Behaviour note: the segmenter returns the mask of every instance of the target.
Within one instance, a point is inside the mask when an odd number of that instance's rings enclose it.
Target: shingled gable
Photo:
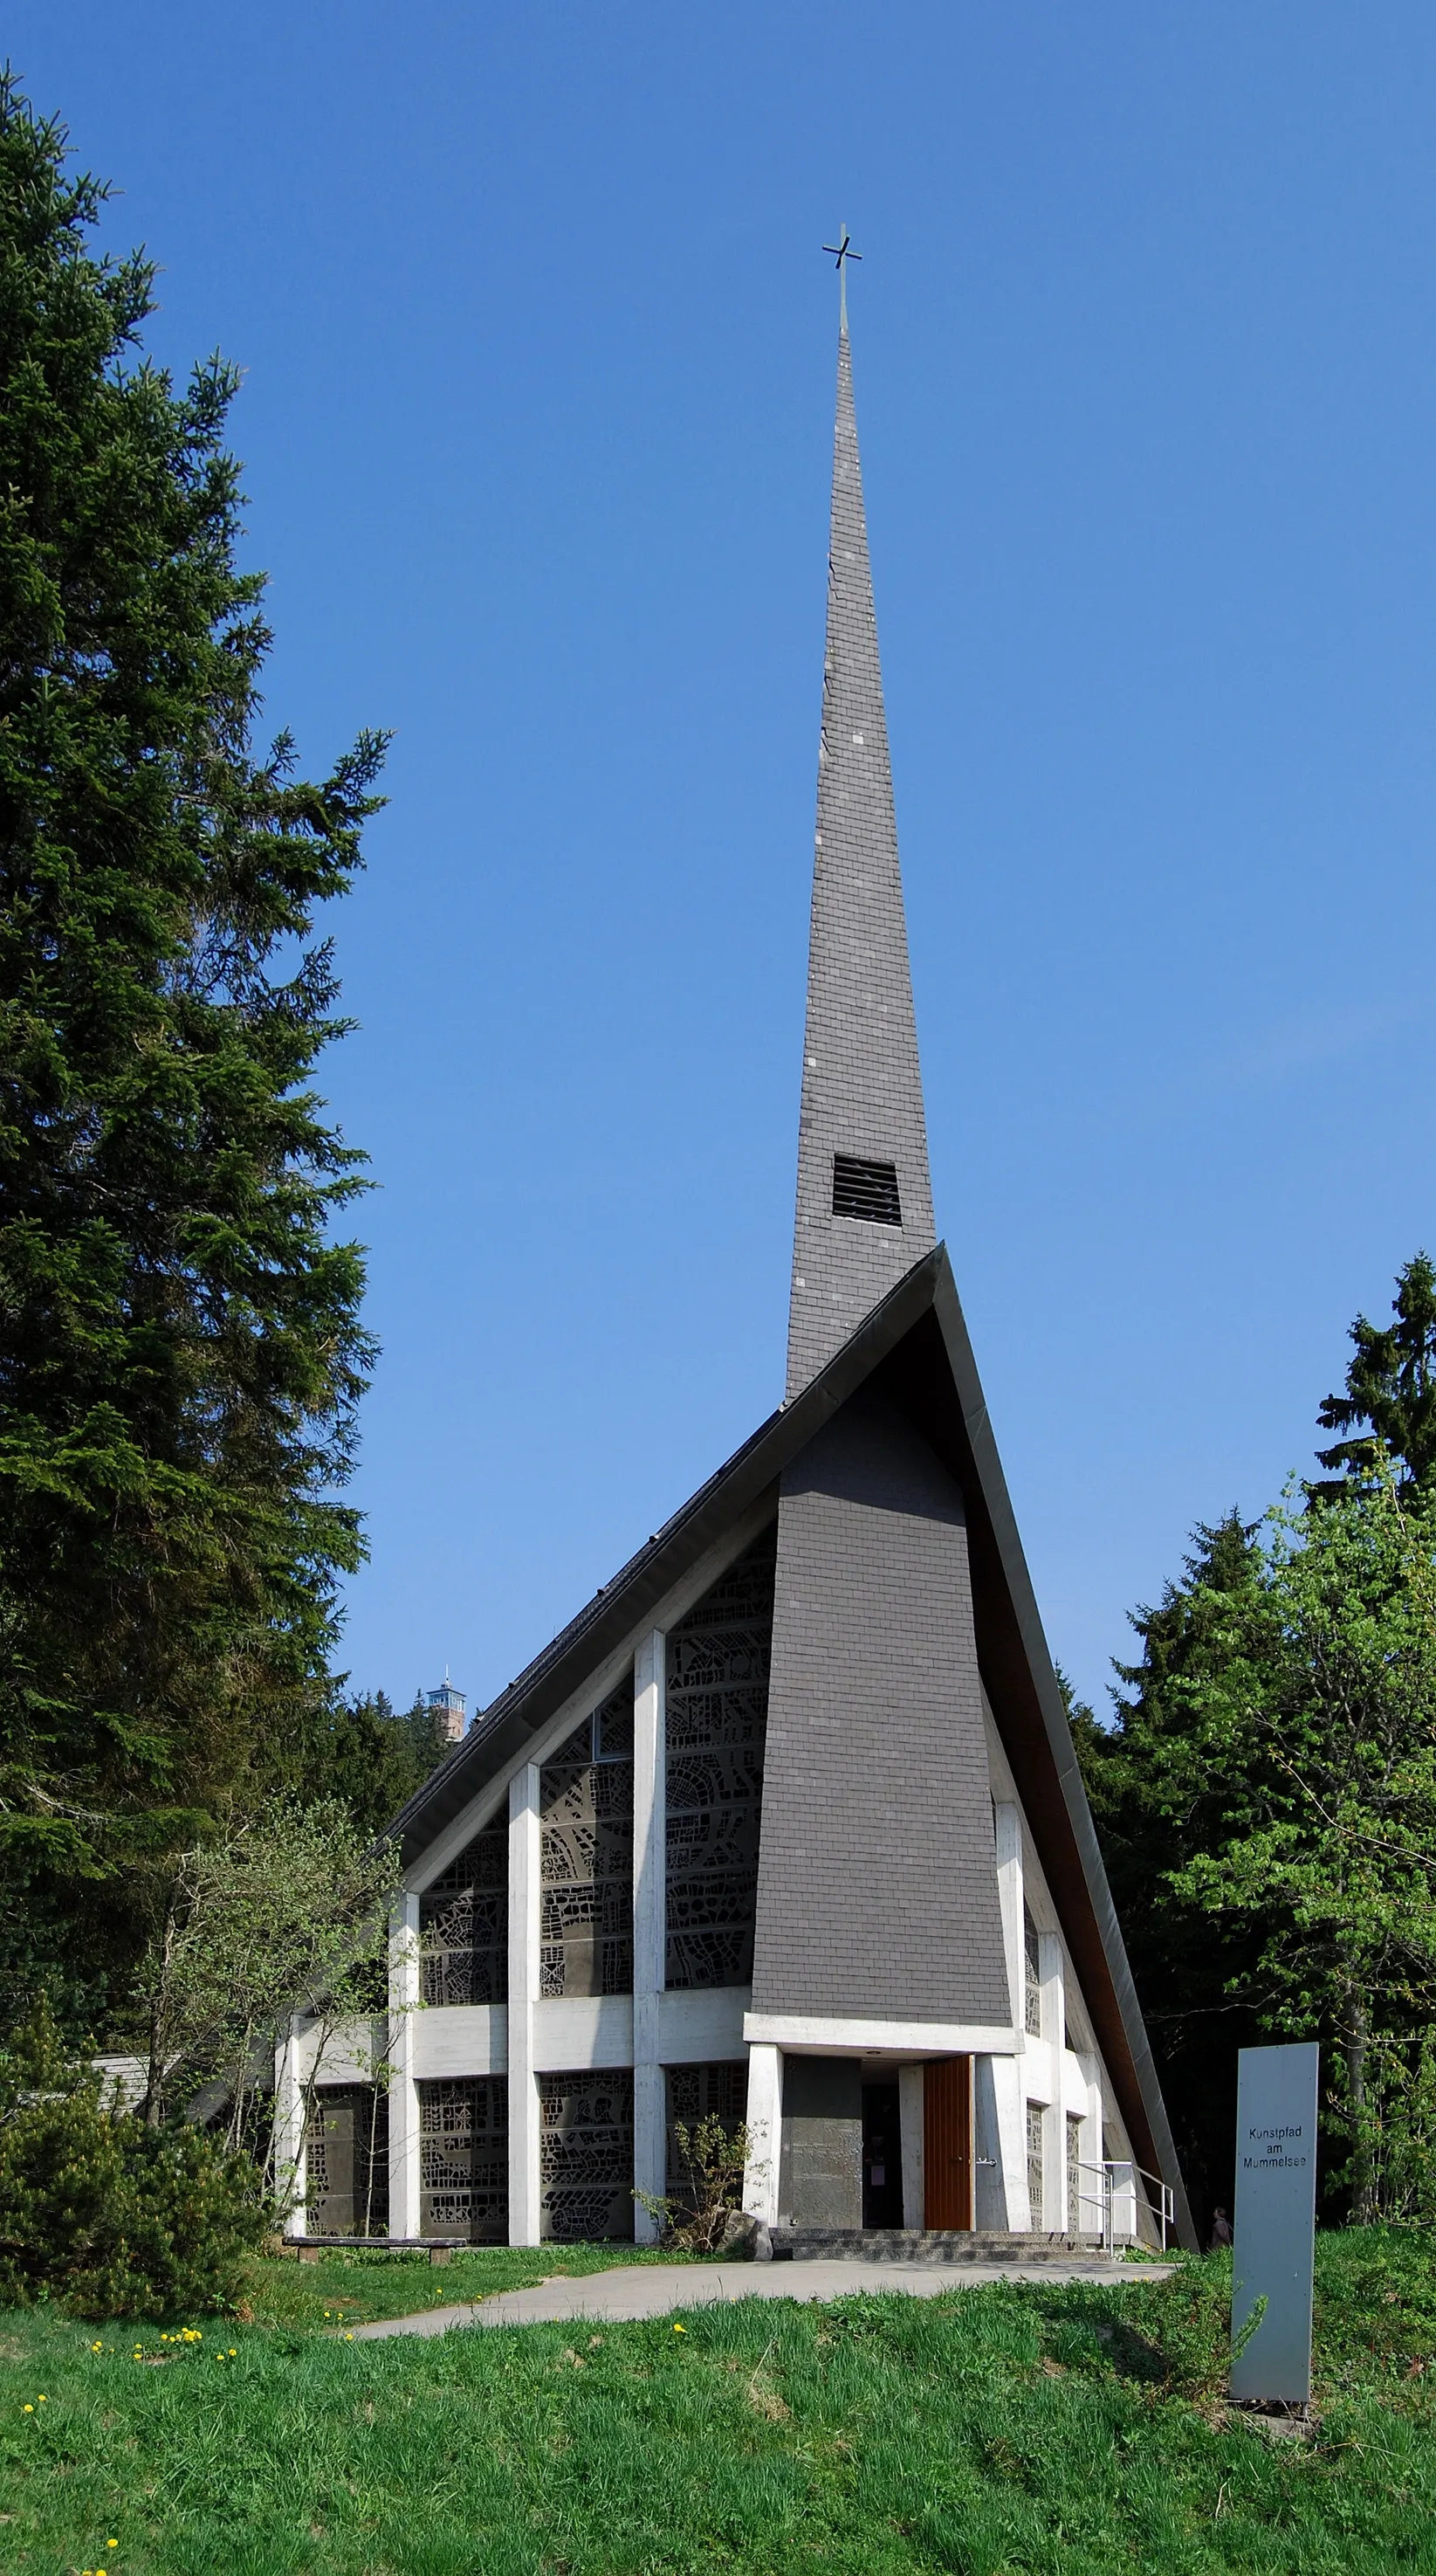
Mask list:
[[[408,1869],[451,1823],[518,1760],[531,1758],[532,1741],[593,1673],[651,1623],[653,1611],[767,1494],[776,1514],[778,1478],[823,1425],[891,1352],[930,1303],[936,1252],[911,1269],[797,1398],[785,1402],[616,1574],[486,1710],[477,1715],[463,1745],[419,1791],[389,1827]]]
[[[777,1510],[779,1479],[861,1388],[880,1387],[920,1431],[960,1487],[966,1509],[980,1674],[1137,2159],[1174,2186],[1179,2235],[1192,2248],[1196,2242],[1161,2093],[946,1248],[941,1243],[908,1272],[797,1398],[778,1408],[478,1719],[464,1746],[413,1799],[391,1827],[411,1874],[437,1839],[524,1760],[551,1720],[646,1629],[656,1608],[766,1500]]]

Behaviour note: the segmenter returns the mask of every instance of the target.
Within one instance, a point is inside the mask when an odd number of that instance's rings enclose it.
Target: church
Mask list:
[[[936,1236],[843,293],[839,338],[824,678],[785,1395],[776,1410],[484,1712],[392,1826],[404,1866],[382,2084],[361,2052],[313,2066],[314,2035],[298,2020],[280,2066],[280,2113],[300,2176],[295,2230],[514,2243],[656,2236],[650,2202],[673,2184],[673,2124],[712,2112],[749,2135],[744,2201],[761,2247],[887,2230],[1194,2240],[1168,2124],[946,1250]]]

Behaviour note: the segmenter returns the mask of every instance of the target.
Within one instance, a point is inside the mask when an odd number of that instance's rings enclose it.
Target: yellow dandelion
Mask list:
[[[229,2357],[237,2357],[237,2349],[232,2347],[229,2350]]]
[[[47,2398],[44,2393],[40,2393],[37,2400],[38,2403],[43,2403],[47,2402]]]
[[[34,2408],[33,2404],[27,2402],[23,2407],[22,2411],[34,2413]]]

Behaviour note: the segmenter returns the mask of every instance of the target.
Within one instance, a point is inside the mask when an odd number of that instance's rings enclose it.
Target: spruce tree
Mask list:
[[[1364,1422],[1371,1430],[1342,1440],[1318,1454],[1321,1465],[1336,1473],[1310,1490],[1333,1498],[1353,1481],[1367,1481],[1376,1473],[1379,1444],[1403,1471],[1399,1488],[1407,1498],[1429,1491],[1436,1460],[1436,1265],[1420,1250],[1398,1271],[1393,1325],[1381,1329],[1359,1314],[1349,1329],[1355,1355],[1348,1366],[1344,1394],[1325,1397],[1318,1418],[1321,1428],[1351,1433]]]
[[[46,1975],[101,2015],[105,1988],[122,1980],[142,1932],[147,1873],[229,1807],[290,1776],[325,1705],[336,1577],[360,1557],[357,1515],[340,1499],[370,1350],[361,1323],[362,1255],[334,1224],[362,1179],[311,1085],[318,1053],[341,1030],[329,945],[313,935],[315,912],[350,883],[383,744],[368,733],[318,783],[299,777],[289,739],[256,749],[260,677],[268,646],[261,574],[239,568],[240,470],[223,442],[237,371],[216,357],[178,389],[141,348],[155,268],[145,256],[103,257],[93,238],[105,189],[70,170],[64,129],[37,117],[7,78],[0,90],[0,1859],[10,1982]]]
[[[376,1835],[393,1819],[436,1768],[456,1750],[420,1694],[407,1712],[396,1712],[383,1690],[371,1696],[336,1697],[311,1727],[292,1775],[295,1792],[303,1799],[337,1799],[343,1802],[358,1828]]]

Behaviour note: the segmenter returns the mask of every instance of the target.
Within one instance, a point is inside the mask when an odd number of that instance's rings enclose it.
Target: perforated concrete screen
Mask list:
[[[716,2120],[731,2138],[746,2117],[747,2060],[687,2064],[666,2070],[667,2108],[667,2191],[681,2207],[692,2206],[701,2183],[690,2156],[697,2131],[704,2122]],[[680,2123],[688,2137],[690,2152],[686,2157],[675,2130]]]
[[[480,1833],[420,1898],[420,1987],[422,2003],[429,2006],[502,2003],[508,1991],[507,1918],[508,1836],[506,1820],[497,1820]]]
[[[418,2086],[420,2138],[420,2222],[422,2234],[462,2236],[475,2243],[503,2243],[508,2233],[508,2098],[506,2077],[494,2076],[423,2081]]]
[[[605,1703],[583,1722],[540,1775],[541,1859],[541,1993],[546,1996],[618,1994],[631,1991],[633,1979],[632,1902],[633,1864],[633,1681],[630,1673]]]
[[[1042,2036],[1042,1994],[1039,1935],[1029,1909],[1024,1906],[1023,1922],[1024,1938],[1024,2021],[1027,2034],[1038,2037]]]
[[[1032,2227],[1041,2229],[1045,2224],[1045,2136],[1047,2112],[1044,2106],[1029,2101],[1026,2112],[1027,2181]]]
[[[633,2174],[633,2077],[631,2068],[540,2074],[537,2078],[540,2114],[540,2201],[542,2238],[566,2241],[631,2240],[634,2231]]]
[[[775,1531],[770,1529],[713,1587],[668,1637],[666,1690],[667,1872],[666,1984],[673,1988],[731,1987],[751,1977],[772,1637]]]
[[[306,2135],[306,2225],[312,2234],[337,2236],[382,2236],[388,2229],[388,2100],[382,2089],[362,2084],[318,2087],[314,2095]]]

